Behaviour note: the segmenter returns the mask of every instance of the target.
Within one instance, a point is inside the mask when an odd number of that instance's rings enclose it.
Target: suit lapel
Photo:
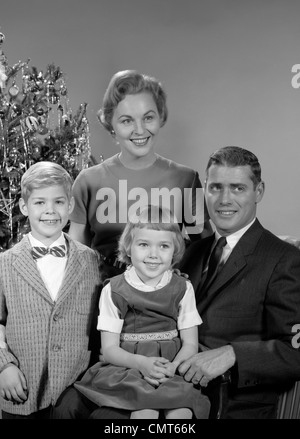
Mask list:
[[[201,295],[201,289],[199,289],[197,301],[199,312],[203,312],[220,292],[222,292],[224,286],[229,283],[231,279],[239,273],[247,264],[247,256],[254,251],[258,241],[260,238],[264,229],[260,224],[258,220],[256,220],[253,225],[249,228],[237,243],[225,264],[209,288],[207,293],[204,298]]]
[[[82,251],[81,253],[76,246],[76,245],[70,238],[66,236],[69,246],[69,251],[68,260],[65,273],[64,278],[57,297],[57,304],[58,304],[65,300],[67,296],[71,293],[73,293],[80,279],[83,275],[87,263]]]
[[[222,287],[230,281],[237,273],[241,271],[246,264],[246,260],[241,248],[236,245],[224,266],[222,268],[218,275],[209,288],[207,292],[203,298],[201,295],[201,288],[199,288],[199,312],[203,312],[218,294],[222,291]]]
[[[14,269],[23,277],[25,283],[31,286],[34,291],[50,303],[53,304],[53,301],[41,277],[36,264],[31,254],[31,246],[28,238],[26,235],[23,240],[13,247],[12,250],[15,257],[13,264]],[[83,255],[83,252],[79,252],[75,244],[70,238],[66,236],[69,246],[69,251],[68,260],[64,277],[57,299],[57,303],[62,302],[75,289],[77,284],[82,276],[87,263]]]
[[[198,304],[201,299],[201,286],[203,282],[203,272],[208,263],[208,261],[211,251],[213,245],[215,240],[215,236],[214,233],[211,237],[207,238],[207,241],[201,250],[201,254],[195,257],[200,259],[199,265],[197,267],[197,273],[195,277],[195,283],[194,281],[195,288],[196,304],[197,302]]]
[[[12,264],[14,268],[23,278],[25,283],[31,286],[34,291],[41,296],[50,303],[53,303],[49,293],[41,277],[36,264],[31,254],[31,246],[29,240],[26,235],[19,243],[12,248],[12,251],[15,256],[15,259]]]
[[[208,260],[209,255],[211,247],[214,241],[214,235],[209,237],[202,240],[197,241],[191,244],[187,249],[183,259],[180,263],[179,268],[182,273],[188,273],[190,281],[192,282],[195,291],[196,301],[198,303],[199,296],[200,292],[199,285],[201,284],[202,274]]]

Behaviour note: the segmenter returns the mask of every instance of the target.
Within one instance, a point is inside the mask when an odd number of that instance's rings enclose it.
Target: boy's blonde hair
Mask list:
[[[23,175],[21,181],[21,196],[26,203],[29,197],[33,190],[55,185],[63,186],[69,201],[71,198],[71,192],[72,188],[73,180],[69,173],[60,165],[53,162],[42,161],[36,163],[29,167],[27,171]]]
[[[124,229],[119,241],[118,252],[118,260],[129,265],[131,263],[131,259],[129,255],[131,246],[132,245],[134,229],[138,228],[141,229],[145,228],[147,229],[161,231],[169,231],[174,233],[174,253],[172,263],[174,265],[180,261],[185,251],[185,243],[178,222],[173,214],[170,210],[157,206],[149,205],[142,209],[139,215],[133,215],[129,220]]]

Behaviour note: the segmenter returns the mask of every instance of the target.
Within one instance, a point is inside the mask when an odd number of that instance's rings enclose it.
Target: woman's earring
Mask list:
[[[111,132],[111,136],[112,136],[114,140],[116,145],[119,145],[119,141],[117,140],[116,139],[116,135],[114,130],[112,128]]]

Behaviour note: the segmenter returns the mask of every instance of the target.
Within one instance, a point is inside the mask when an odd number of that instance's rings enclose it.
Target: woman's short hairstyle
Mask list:
[[[215,151],[210,157],[206,169],[206,176],[208,176],[209,169],[212,165],[234,167],[241,166],[245,166],[249,165],[253,174],[250,177],[254,184],[254,189],[261,181],[261,167],[257,157],[251,152],[247,150],[240,147],[234,146],[227,146]]]
[[[140,210],[140,214],[132,215],[129,219],[119,240],[118,255],[118,260],[124,263],[131,264],[130,251],[133,240],[135,228],[152,230],[173,232],[174,251],[172,265],[177,264],[181,259],[185,250],[185,244],[180,227],[175,217],[168,209],[153,205],[149,205]]]
[[[68,200],[70,200],[73,180],[69,173],[61,166],[53,162],[44,161],[40,161],[30,166],[27,171],[23,175],[21,181],[21,196],[26,203],[30,195],[34,189],[38,189],[43,188],[50,186],[57,185],[63,186],[67,196]]]
[[[111,79],[104,95],[102,107],[98,112],[98,117],[101,124],[111,133],[113,132],[112,119],[117,105],[128,95],[133,95],[145,92],[147,92],[151,94],[156,104],[160,118],[160,124],[161,128],[166,122],[168,114],[166,102],[166,94],[160,82],[154,77],[143,74],[141,74],[134,70],[124,70],[116,73]]]

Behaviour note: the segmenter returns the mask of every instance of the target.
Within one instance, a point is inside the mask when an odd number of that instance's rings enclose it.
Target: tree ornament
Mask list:
[[[39,122],[39,126],[38,127],[37,132],[40,136],[46,138],[44,137],[49,137],[49,130],[47,126],[43,123]]]
[[[10,187],[10,193],[15,195],[16,194],[19,192],[20,188],[20,175],[18,171],[14,170],[11,170],[8,175],[9,179]]]
[[[34,145],[32,148],[32,152],[31,154],[33,159],[36,161],[41,157],[41,146],[37,145]]]
[[[20,116],[22,113],[22,105],[18,103],[14,103],[11,107],[14,114],[12,115],[15,116]]]
[[[0,60],[0,93],[5,88],[7,79],[9,77],[7,77],[5,64]],[[0,55],[1,53],[3,51],[0,51]]]
[[[20,155],[20,154],[17,148],[15,147],[13,147],[9,152],[8,156],[9,160],[12,164],[15,164],[18,159]]]
[[[32,116],[27,116],[25,120],[25,123],[29,131],[35,132],[37,130],[38,126],[38,121],[36,117]]]
[[[64,126],[68,126],[70,123],[70,121],[68,115],[64,114],[62,117],[63,122]]]
[[[43,108],[41,107],[36,109],[36,113],[40,116],[44,115],[44,113],[45,113]]]
[[[55,92],[55,87],[53,82],[51,81],[50,81],[47,86],[48,92],[49,94]]]
[[[8,92],[11,97],[14,98],[18,95],[20,90],[19,89],[17,85],[15,84],[14,84],[9,88]]]
[[[52,93],[49,97],[49,101],[53,106],[53,104],[57,104],[59,101],[59,97],[56,93]]]
[[[63,83],[60,87],[60,94],[63,96],[67,96],[67,89],[65,85]]]
[[[10,185],[10,191],[11,195],[17,195],[19,191],[19,186],[15,184],[12,182]]]

